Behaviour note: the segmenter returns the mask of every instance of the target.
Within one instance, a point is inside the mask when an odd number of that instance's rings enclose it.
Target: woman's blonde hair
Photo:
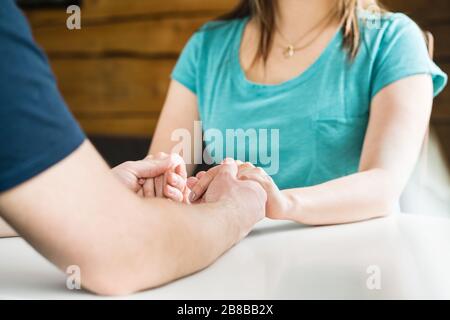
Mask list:
[[[241,0],[233,10],[218,18],[218,20],[228,20],[249,17],[254,18],[259,26],[260,32],[259,46],[255,61],[261,58],[264,62],[267,61],[268,56],[271,49],[275,30],[276,1],[270,0]],[[357,10],[361,8],[365,9],[384,11],[377,0],[337,0],[337,14],[342,23],[344,38],[344,46],[348,51],[350,58],[354,58],[357,54],[360,44],[360,32],[357,14]]]
[[[343,26],[344,40],[344,47],[348,49],[349,54],[352,59],[357,55],[359,49],[360,43],[360,32],[358,19],[357,14],[357,9],[363,9],[368,10],[375,13],[382,13],[385,11],[384,9],[377,0],[340,0],[338,11]]]

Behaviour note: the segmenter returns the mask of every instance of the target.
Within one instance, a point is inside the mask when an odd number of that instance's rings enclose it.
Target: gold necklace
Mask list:
[[[293,43],[288,40],[279,29],[276,25],[276,30],[283,39],[287,44],[283,49],[283,54],[286,59],[291,58],[295,53],[304,49],[308,47],[318,39],[324,29],[328,26],[330,21],[332,20],[333,14],[335,11],[333,8],[328,14],[309,30],[303,35],[295,42]],[[325,22],[327,22],[322,29],[317,32],[317,35],[304,45],[298,47],[297,44],[302,41],[305,37],[322,25]]]

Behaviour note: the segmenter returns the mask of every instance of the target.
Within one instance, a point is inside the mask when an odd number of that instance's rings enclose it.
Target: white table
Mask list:
[[[208,269],[163,287],[127,297],[135,299],[312,299],[394,299],[429,298],[450,299],[450,219],[401,214],[393,217],[340,226],[309,228],[286,222],[262,221],[250,236],[222,257]],[[84,291],[71,291],[65,288],[66,275],[60,272],[37,253],[21,239],[2,239],[0,243],[0,299],[88,299],[99,298]],[[380,271],[381,290],[367,288],[367,279],[378,275],[367,273],[368,269],[372,272]]]

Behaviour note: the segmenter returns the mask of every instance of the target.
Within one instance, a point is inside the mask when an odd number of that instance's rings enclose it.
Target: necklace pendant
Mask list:
[[[283,53],[285,58],[290,58],[294,55],[295,51],[295,49],[293,45],[289,45],[284,51]]]

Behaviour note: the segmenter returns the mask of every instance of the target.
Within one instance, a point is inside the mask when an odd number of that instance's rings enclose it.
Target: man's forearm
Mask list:
[[[68,229],[64,226],[53,235],[40,230],[38,235],[24,233],[28,241],[64,271],[69,265],[76,265],[80,268],[82,276],[82,285],[87,289],[100,294],[111,295],[126,294],[159,286],[207,267],[241,238],[241,232],[235,219],[239,216],[235,209],[229,208],[224,203],[191,205],[183,205],[165,200],[157,199],[150,200],[134,197],[129,199],[130,208],[133,208],[133,212],[123,212],[116,216],[113,211],[110,212],[112,224],[99,223],[98,217],[92,216],[91,221],[75,226],[75,222],[68,223],[73,227]],[[99,225],[95,232],[91,226]]]
[[[17,233],[3,220],[0,216],[0,238],[15,237],[17,236]]]
[[[71,155],[43,173],[15,188],[0,195],[0,212],[8,223],[28,242],[63,271],[69,266],[76,265],[81,269],[82,285],[93,292],[110,295],[129,293],[158,286],[197,271],[209,265],[250,230],[256,218],[248,214],[248,210],[258,212],[251,206],[234,202],[234,207],[217,199],[216,204],[182,205],[166,200],[140,198],[117,181],[90,143],[86,142]],[[234,196],[231,192],[227,199],[232,199],[240,195],[245,199],[257,194],[253,188],[241,186]],[[264,202],[259,198],[259,205],[263,209]],[[222,178],[220,186],[229,180]],[[226,188],[233,191],[231,182]]]
[[[195,205],[189,206],[172,203],[168,204],[167,201],[158,201],[159,212],[161,212],[158,236],[153,236],[151,242],[158,242],[159,246],[148,252],[149,263],[157,262],[152,272],[148,273],[149,269],[145,263],[141,264],[142,280],[136,282],[137,290],[158,286],[200,270],[208,266],[241,239],[241,231],[236,220],[239,215],[234,208],[229,208],[225,203]],[[149,210],[155,211],[155,202],[147,202]],[[148,239],[142,239],[144,243]]]

